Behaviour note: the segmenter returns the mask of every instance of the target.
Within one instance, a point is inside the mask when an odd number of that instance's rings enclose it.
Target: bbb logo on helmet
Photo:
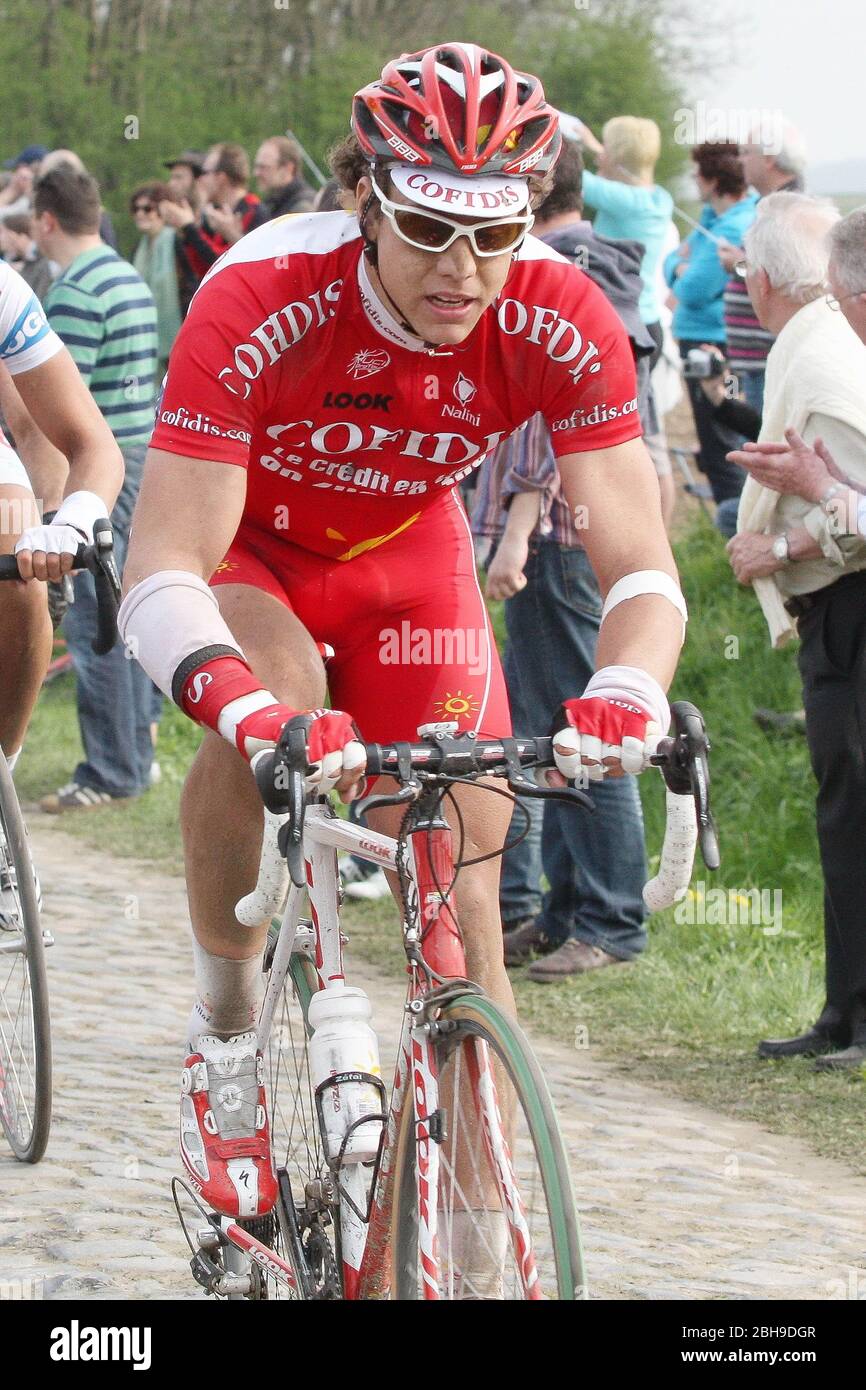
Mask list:
[[[390,135],[387,139],[387,144],[394,149],[397,154],[403,159],[411,163],[418,162],[422,156],[407,143],[399,137],[395,135]]]

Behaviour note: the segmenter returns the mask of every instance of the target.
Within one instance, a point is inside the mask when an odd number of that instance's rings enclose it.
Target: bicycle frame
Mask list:
[[[396,1144],[404,1105],[413,1105],[417,1147],[418,1227],[424,1297],[433,1301],[440,1297],[437,1245],[437,1203],[427,1196],[438,1191],[439,1144],[437,1140],[439,1089],[434,1042],[436,1001],[449,989],[470,990],[456,915],[450,899],[453,875],[451,830],[444,818],[423,816],[400,848],[396,840],[338,818],[326,801],[308,805],[304,827],[304,855],[313,934],[313,956],[321,988],[328,989],[344,981],[336,850],[348,851],[385,869],[400,870],[408,889],[403,931],[409,960],[409,982],[382,1149],[369,1202],[363,1165],[344,1165],[337,1175],[340,1191],[340,1246],[344,1295],[348,1300],[386,1297],[390,1282],[389,1243]],[[527,1298],[540,1297],[528,1229],[496,1096],[495,1082],[486,1044],[480,1041],[471,1079],[483,1131]],[[260,1018],[258,1045],[265,1050],[295,944],[303,889],[290,887]],[[428,969],[450,983],[433,990]]]

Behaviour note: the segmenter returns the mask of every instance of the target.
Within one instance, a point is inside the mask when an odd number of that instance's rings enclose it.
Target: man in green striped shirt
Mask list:
[[[153,425],[157,387],[157,320],[153,296],[134,268],[99,238],[101,198],[93,176],[61,163],[37,182],[34,192],[34,236],[43,254],[58,263],[62,270],[45,299],[45,310],[51,326],[66,345],[124,456],[125,482],[112,514],[118,565],[125,561],[131,517],[140,484],[145,453]],[[96,657],[89,646],[96,629],[96,605],[92,577],[84,572],[75,578],[75,601],[64,620],[64,632],[75,663],[79,720],[85,752],[69,783],[42,801],[43,809],[53,812],[85,808],[139,795],[150,783],[152,757],[151,724],[158,715],[155,688],[135,661],[129,660],[119,643],[109,655]]]

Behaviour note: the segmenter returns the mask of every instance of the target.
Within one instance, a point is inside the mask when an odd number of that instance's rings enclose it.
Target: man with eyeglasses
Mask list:
[[[754,585],[777,648],[798,632],[808,746],[818,786],[817,831],[824,881],[826,1000],[818,1020],[800,1036],[761,1041],[758,1054],[765,1058],[814,1057],[817,1071],[858,1069],[866,1062],[866,932],[863,925],[866,896],[866,735],[863,718],[866,691],[866,297],[856,286],[866,284],[866,213],[841,222],[832,202],[783,192],[764,199],[745,241],[747,282],[760,321],[776,335],[767,363],[767,389],[761,439],[729,457],[750,472],[741,500],[738,534],[727,547],[737,579]]]
[[[155,682],[208,731],[183,793],[183,811],[198,998],[190,1020],[180,1136],[183,1161],[205,1200],[223,1212],[255,1217],[276,1200],[256,1035],[263,936],[237,927],[233,906],[256,880],[263,808],[247,764],[298,710],[310,712],[308,786],[352,798],[364,783],[364,740],[414,739],[419,725],[444,721],[482,737],[507,735],[510,723],[504,684],[474,564],[472,540],[458,485],[494,446],[540,409],[548,422],[570,506],[588,509],[587,549],[606,599],[598,652],[601,671],[559,711],[555,744],[562,777],[639,771],[669,716],[665,693],[683,641],[686,611],[663,523],[655,472],[640,437],[633,359],[625,329],[599,290],[568,261],[529,236],[536,202],[560,150],[558,119],[536,79],[472,44],[448,44],[395,60],[353,100],[352,134],[334,154],[331,166],[358,210],[295,217],[260,228],[231,249],[205,279],[175,344],[136,515],[119,629]],[[498,858],[509,824],[510,802],[472,787],[454,787],[468,860],[455,888],[471,976],[511,1010],[498,905]],[[219,1077],[230,1074],[247,1096],[242,1115],[229,1114]],[[397,834],[400,808],[384,808],[369,817],[378,830]],[[333,708],[325,711],[324,645],[334,649],[326,677]]]

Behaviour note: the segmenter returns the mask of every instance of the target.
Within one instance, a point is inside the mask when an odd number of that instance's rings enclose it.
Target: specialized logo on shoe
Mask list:
[[[328,391],[322,403],[324,408],[341,409],[351,407],[358,410],[376,409],[389,413],[390,404],[394,399],[393,395],[366,392],[353,396],[351,392],[340,392],[335,395]]]
[[[202,672],[195,675],[193,679],[191,692],[186,696],[188,703],[197,704],[202,699],[204,692],[208,685],[212,684],[214,679],[213,675],[208,672]]]
[[[378,349],[360,349],[349,362],[346,369],[356,380],[373,375],[391,364],[390,354],[386,351]]]
[[[239,1110],[242,1104],[243,1094],[241,1087],[236,1084],[231,1084],[222,1087],[218,1093],[217,1098],[218,1102],[225,1111],[232,1112]]]
[[[453,395],[458,404],[454,406],[447,404],[442,407],[442,415],[461,420],[476,426],[480,425],[480,414],[470,411],[468,407],[476,395],[478,388],[461,370],[452,389]]]

